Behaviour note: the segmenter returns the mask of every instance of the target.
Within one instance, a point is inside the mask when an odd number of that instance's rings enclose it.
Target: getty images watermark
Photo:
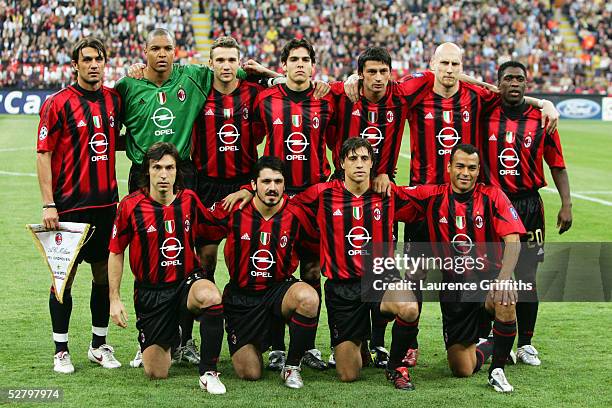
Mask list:
[[[362,281],[362,300],[367,301],[380,301],[387,292],[414,292],[420,301],[483,301],[490,290],[515,290],[521,301],[609,302],[612,298],[612,242],[594,243],[521,243],[518,261],[511,278],[500,280],[500,270],[503,262],[511,262],[512,254],[504,252],[504,245],[498,242],[474,243],[467,240],[450,243],[389,243],[369,245],[361,251],[361,261],[365,271]]]

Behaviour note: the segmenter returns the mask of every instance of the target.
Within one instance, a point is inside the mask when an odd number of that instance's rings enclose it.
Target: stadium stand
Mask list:
[[[0,1],[0,87],[64,87],[71,79],[69,48],[76,38],[90,34],[102,36],[109,47],[107,82],[110,86],[126,72],[127,65],[143,59],[142,48],[146,32],[154,26],[163,26],[176,32],[181,62],[197,61],[198,56],[191,22],[192,8],[211,11],[212,20],[211,39],[221,35],[232,35],[241,43],[247,57],[256,59],[271,67],[279,67],[279,52],[287,39],[303,36],[314,42],[318,60],[317,77],[324,79],[341,79],[356,70],[356,56],[370,45],[387,46],[394,59],[395,77],[400,77],[412,71],[426,69],[435,45],[445,41],[457,41],[465,50],[464,68],[467,72],[488,81],[494,80],[498,65],[512,58],[529,65],[531,77],[531,91],[612,94],[609,26],[612,4],[603,0],[556,0],[552,6],[548,0],[519,0],[501,3],[491,0],[457,2],[445,0],[358,1],[322,0],[287,1],[275,0],[219,0],[203,1],[163,0],[149,1],[83,0],[78,1],[34,0],[30,1]],[[580,48],[573,49],[559,29],[559,18],[569,19],[580,41]]]

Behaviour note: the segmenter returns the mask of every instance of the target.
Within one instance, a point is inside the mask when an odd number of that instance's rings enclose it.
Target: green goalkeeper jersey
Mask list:
[[[159,86],[146,79],[139,80],[127,77],[120,79],[115,87],[122,97],[123,109],[123,123],[128,131],[126,143],[126,155],[133,163],[141,164],[146,150],[153,144],[160,141],[173,143],[177,148],[182,160],[188,160],[190,155],[192,127],[206,100],[213,83],[213,71],[206,66],[196,65],[179,65],[175,64],[169,79]],[[242,79],[246,78],[246,73],[240,69],[237,76]]]

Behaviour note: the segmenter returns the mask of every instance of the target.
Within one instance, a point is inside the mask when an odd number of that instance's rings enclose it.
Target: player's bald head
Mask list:
[[[450,42],[447,42],[442,44],[437,47],[432,58],[432,61],[438,61],[445,58],[458,58],[460,62],[462,59],[462,51],[460,47],[454,43]]]
[[[156,28],[149,32],[147,36],[146,43],[147,46],[152,42],[155,37],[165,36],[169,39],[173,46],[175,46],[175,40],[174,35],[164,28]]]

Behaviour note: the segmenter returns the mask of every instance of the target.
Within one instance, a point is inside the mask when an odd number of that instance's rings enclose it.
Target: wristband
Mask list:
[[[56,204],[54,203],[47,203],[49,204],[45,204],[41,207],[44,209],[51,208],[56,208]]]

